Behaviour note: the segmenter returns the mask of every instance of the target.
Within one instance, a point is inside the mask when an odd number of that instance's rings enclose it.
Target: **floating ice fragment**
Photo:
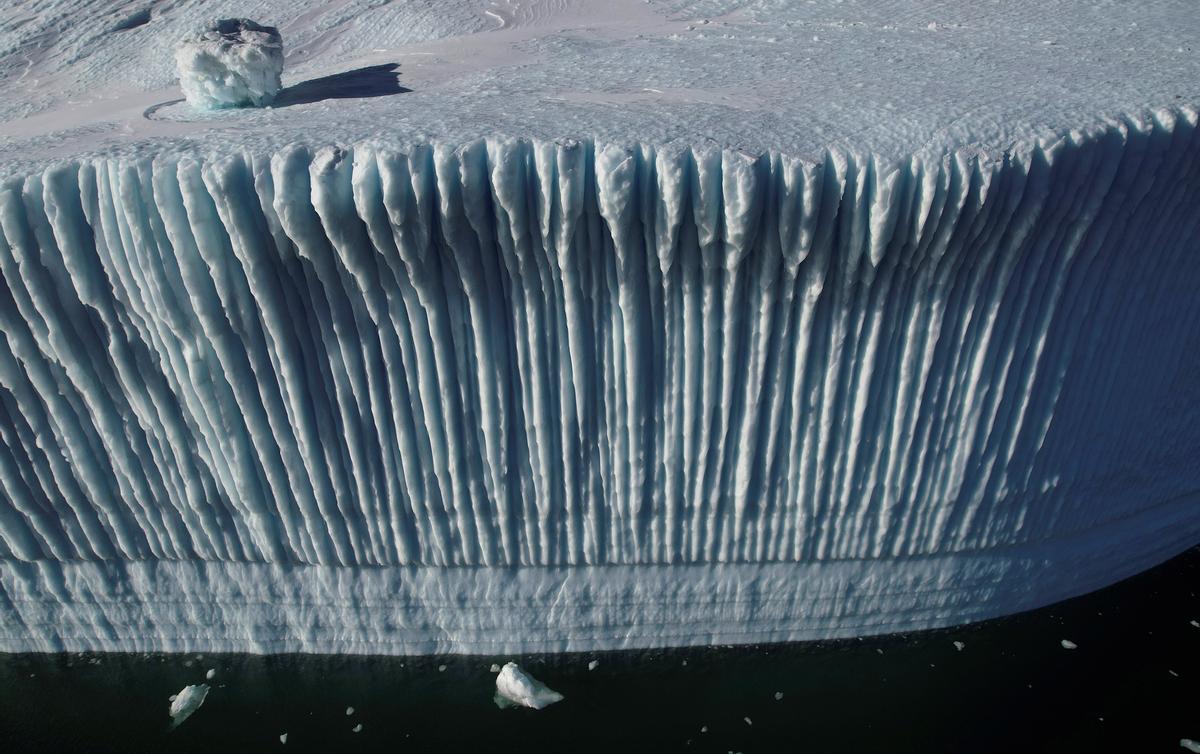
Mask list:
[[[281,36],[276,28],[261,25],[246,19],[221,19],[181,41],[176,48],[175,56],[182,90],[189,104],[200,109],[214,109],[248,106],[261,107],[271,103],[281,88],[281,74],[283,66],[283,48]]]
[[[438,670],[439,672],[443,672],[447,669],[447,665],[443,664],[442,664],[438,666]]]
[[[1181,747],[1195,753],[1200,754],[1200,742],[1185,738],[1179,741]]]
[[[354,711],[354,707],[350,706],[348,706],[345,711],[345,714],[348,716],[353,715]]]
[[[209,669],[206,673],[206,679],[210,680],[214,678],[216,672],[214,667],[213,669]]]
[[[279,737],[281,744],[286,744],[287,742],[288,734],[284,731]]]
[[[700,732],[703,733],[707,733],[709,728],[705,725],[701,727]]]
[[[1190,622],[1189,620],[1191,626],[1195,627],[1200,628],[1200,623],[1196,620],[1191,620]]]
[[[774,699],[777,701],[781,701],[783,698],[783,692],[778,691],[774,693]]]
[[[591,671],[595,669],[599,665],[598,660],[591,660],[588,664],[588,670]]]
[[[360,733],[363,729],[363,725],[360,723],[350,730],[355,733]]]
[[[1065,649],[1072,650],[1076,649],[1078,645],[1071,641],[1067,639],[1063,639],[1061,642],[1061,646]]]
[[[753,725],[751,718],[747,717],[744,717],[743,719],[745,723],[749,726]]]
[[[172,720],[172,729],[179,726],[202,705],[210,689],[207,684],[188,685],[171,699],[169,713]]]
[[[504,665],[496,679],[497,704],[501,707],[500,700],[506,700],[511,703],[539,710],[564,698],[561,694],[552,690],[536,679],[528,675],[515,663],[509,662]]]
[[[965,643],[961,641],[954,641],[953,643],[957,651],[962,651],[965,647]]]
[[[501,669],[498,664],[493,663],[490,667],[489,671],[492,673],[499,673]]]

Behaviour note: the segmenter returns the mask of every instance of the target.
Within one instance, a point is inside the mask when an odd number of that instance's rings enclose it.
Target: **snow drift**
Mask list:
[[[833,150],[817,161],[767,154],[520,140],[415,147],[291,148],[271,155],[105,159],[62,165],[4,186],[0,208],[0,650],[139,649],[382,652],[559,650],[831,637],[938,626],[1018,611],[1101,586],[1166,558],[1200,539],[1200,351],[1197,246],[1200,198],[1196,112],[1181,108],[997,154],[966,151],[893,163]]]

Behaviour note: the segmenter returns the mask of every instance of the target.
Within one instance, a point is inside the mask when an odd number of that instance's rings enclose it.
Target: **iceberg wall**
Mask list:
[[[897,164],[831,149],[820,161],[726,151],[501,139],[459,145],[296,147],[268,155],[126,157],[65,164],[5,184],[0,209],[0,650],[135,649],[380,652],[561,650],[822,638],[940,626],[1026,609],[1105,585],[1200,541],[1200,166],[1196,112],[1187,108],[1113,120],[1106,127],[1000,151],[918,155]]]

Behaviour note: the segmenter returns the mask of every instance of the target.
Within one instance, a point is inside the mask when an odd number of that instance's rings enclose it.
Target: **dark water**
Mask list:
[[[563,656],[414,658],[209,655],[0,655],[0,752],[185,752],[294,751],[483,752],[1070,752],[1182,752],[1180,738],[1200,739],[1200,626],[1199,547],[1164,565],[1103,591],[1034,612],[951,630],[850,641],[675,651],[600,653]],[[496,708],[491,664],[513,658],[567,699],[542,711]],[[203,682],[208,668],[217,669],[204,705],[178,729],[168,732],[168,697],[187,684]],[[1062,638],[1078,644],[1074,651],[1062,648]]]

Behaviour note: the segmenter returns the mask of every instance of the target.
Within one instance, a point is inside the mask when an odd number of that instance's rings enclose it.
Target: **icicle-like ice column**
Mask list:
[[[0,650],[143,649],[378,652],[555,650],[833,637],[944,625],[1021,610],[1104,585],[1168,557],[1200,539],[1200,139],[1193,110],[1177,110],[999,154],[958,153],[890,163],[831,151],[822,159],[515,140],[414,148],[292,149],[274,155],[94,161],[57,167],[3,187],[0,215]]]

